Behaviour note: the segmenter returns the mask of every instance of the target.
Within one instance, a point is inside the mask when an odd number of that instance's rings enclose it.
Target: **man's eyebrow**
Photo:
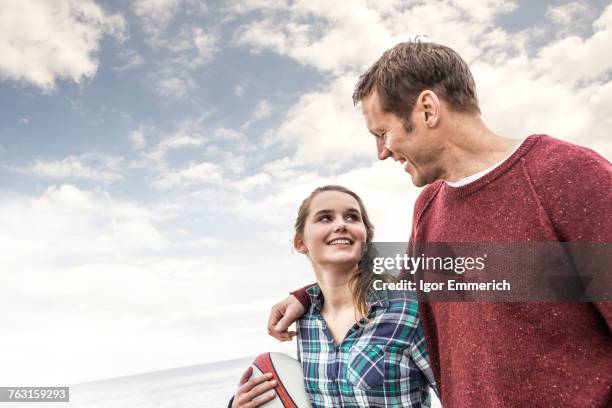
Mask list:
[[[370,133],[377,137],[379,137],[384,131],[383,129],[379,128],[371,130],[369,128]]]

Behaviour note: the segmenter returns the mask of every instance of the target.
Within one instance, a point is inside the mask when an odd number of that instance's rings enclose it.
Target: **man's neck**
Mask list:
[[[482,171],[507,157],[520,141],[513,139],[505,138],[497,135],[487,128],[478,115],[465,116],[457,114],[457,118],[448,129],[441,129],[446,135],[445,139],[446,145],[443,150],[442,165],[442,178],[448,181],[456,181]]]

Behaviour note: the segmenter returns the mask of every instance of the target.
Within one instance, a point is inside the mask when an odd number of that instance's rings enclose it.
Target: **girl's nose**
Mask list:
[[[339,222],[337,222],[335,226],[334,231],[346,231],[346,224],[344,220],[344,219],[341,218]]]

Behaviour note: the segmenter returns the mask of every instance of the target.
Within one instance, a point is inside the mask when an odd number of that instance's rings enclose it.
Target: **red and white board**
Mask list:
[[[301,364],[293,358],[283,353],[271,352],[262,354],[256,357],[252,365],[253,369],[252,377],[258,376],[267,373],[272,373],[278,385],[274,388],[277,395],[274,399],[262,405],[261,407],[268,408],[311,408],[308,396],[305,390]]]

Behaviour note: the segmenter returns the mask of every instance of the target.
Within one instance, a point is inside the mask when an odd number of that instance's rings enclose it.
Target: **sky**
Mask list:
[[[408,241],[413,205],[419,191],[397,163],[376,161],[375,144],[350,96],[358,76],[389,47],[417,36],[453,47],[468,62],[475,78],[483,119],[495,133],[517,139],[539,132],[591,148],[609,160],[612,156],[612,52],[612,5],[607,1],[412,0],[293,1],[273,0],[232,1],[146,0],[105,2],[90,0],[0,0],[0,306],[2,385],[60,385],[244,357],[267,351],[293,350],[296,344],[278,343],[266,334],[269,306],[315,278],[305,257],[292,251],[292,225],[300,203],[315,187],[331,183],[345,185],[361,195],[376,227],[377,241]]]

